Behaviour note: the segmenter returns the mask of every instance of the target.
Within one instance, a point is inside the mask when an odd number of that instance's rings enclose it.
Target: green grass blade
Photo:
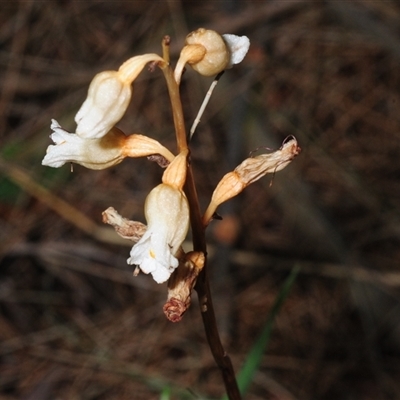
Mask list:
[[[170,398],[171,391],[169,386],[165,386],[161,393],[160,398],[160,400],[170,400],[171,396]]]
[[[268,346],[272,331],[274,320],[286,299],[299,272],[300,268],[297,266],[292,269],[290,274],[286,279],[277,297],[269,315],[265,325],[259,337],[252,347],[242,368],[238,375],[238,385],[241,393],[245,395],[261,362],[263,356]],[[226,395],[221,400],[227,400]]]

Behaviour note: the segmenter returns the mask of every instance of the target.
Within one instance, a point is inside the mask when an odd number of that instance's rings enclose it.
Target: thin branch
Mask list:
[[[216,77],[213,81],[205,97],[196,117],[190,130],[189,140],[191,139],[198,125],[206,107],[211,97],[212,93],[218,82],[220,78],[223,74],[226,71],[221,71]]]
[[[61,216],[61,217],[89,235],[96,238],[100,241],[117,244],[122,244],[123,240],[115,236],[112,229],[106,228],[98,225],[78,209],[74,207],[69,203],[60,197],[55,195],[45,187],[33,179],[29,172],[17,165],[0,157],[0,172],[6,176],[23,190],[27,193],[34,197]]]
[[[182,105],[180,97],[179,88],[175,80],[173,72],[168,62],[167,66],[160,66],[164,74],[166,80],[170,98],[172,108],[174,124],[175,127],[178,149],[180,153],[183,150],[187,149],[187,143],[185,126],[184,121]],[[169,61],[169,48],[170,40],[169,36],[165,36],[162,42],[163,56],[166,61]]]

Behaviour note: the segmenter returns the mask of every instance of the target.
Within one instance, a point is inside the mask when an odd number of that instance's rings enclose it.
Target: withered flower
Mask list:
[[[205,226],[211,221],[212,217],[215,212],[217,207],[224,202],[234,197],[244,190],[249,185],[269,173],[274,173],[283,169],[299,154],[301,150],[295,137],[291,136],[288,141],[286,139],[280,149],[274,152],[245,159],[235,170],[228,173],[224,176],[218,184],[213,193],[211,201],[203,217],[203,222]]]

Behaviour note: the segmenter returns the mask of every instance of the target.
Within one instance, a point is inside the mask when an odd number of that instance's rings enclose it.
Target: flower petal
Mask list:
[[[74,118],[77,124],[76,132],[80,137],[88,139],[97,139],[102,137],[121,119],[125,112],[131,98],[132,90],[130,82],[122,82],[117,71],[103,71],[95,76],[89,87],[87,98]]]
[[[232,34],[224,34],[222,36],[224,40],[230,51],[231,55],[227,68],[231,68],[234,65],[239,63],[243,60],[247,53],[250,45],[250,39],[246,36],[239,36]]]

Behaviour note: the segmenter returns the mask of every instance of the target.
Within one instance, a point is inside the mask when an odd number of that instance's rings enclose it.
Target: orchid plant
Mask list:
[[[188,157],[190,149],[183,119],[183,112],[179,88],[186,64],[203,76],[219,76],[226,70],[241,62],[249,49],[250,43],[248,37],[229,34],[222,35],[212,30],[200,28],[187,36],[175,68],[171,67],[169,53],[169,37],[164,38],[162,43],[163,55],[147,54],[132,57],[121,65],[117,71],[103,71],[96,75],[89,86],[87,97],[75,117],[76,126],[75,133],[66,132],[54,119],[51,123],[51,138],[54,143],[48,147],[42,165],[58,168],[67,163],[78,163],[89,169],[105,169],[116,165],[128,157],[147,157],[158,162],[161,167],[165,167],[161,183],[149,192],[144,205],[144,211],[147,224],[123,218],[111,207],[103,212],[103,221],[113,226],[119,235],[134,242],[127,263],[135,266],[134,276],[141,272],[151,275],[158,284],[168,282],[168,297],[163,310],[168,319],[174,322],[180,321],[190,304],[192,288],[198,292],[205,330],[212,352],[221,370],[229,399],[240,399],[240,394],[234,376],[232,365],[220,342],[208,284],[205,229],[215,217],[218,206],[238,194],[250,184],[268,173],[274,173],[284,168],[299,153],[300,149],[294,137],[289,137],[277,151],[246,159],[234,170],[225,175],[217,185],[206,211],[201,213],[196,192],[196,187]],[[147,64],[162,71],[168,88],[173,114],[178,151],[176,155],[156,140],[137,133],[127,135],[115,126],[125,113],[133,93],[133,82]],[[190,227],[192,231],[193,250],[185,253],[181,247]],[[202,111],[209,100],[206,96]]]

